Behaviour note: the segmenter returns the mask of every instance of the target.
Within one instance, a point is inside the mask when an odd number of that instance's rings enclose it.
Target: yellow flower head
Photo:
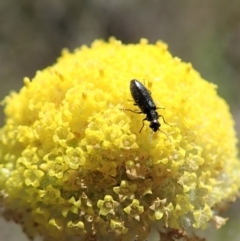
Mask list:
[[[65,50],[55,65],[38,72],[32,80],[24,79],[25,86],[17,93],[13,93],[4,99],[6,123],[0,130],[0,180],[1,200],[6,218],[21,223],[26,233],[31,237],[42,235],[47,240],[65,241],[78,239],[83,240],[128,240],[134,239],[143,240],[148,236],[153,227],[176,229],[206,228],[210,220],[219,220],[217,212],[220,205],[232,200],[236,197],[240,184],[240,166],[237,159],[236,136],[233,126],[233,121],[226,102],[217,95],[216,86],[203,80],[190,64],[183,63],[179,58],[173,58],[162,41],[152,45],[143,39],[139,44],[124,45],[119,41],[111,38],[109,42],[95,41],[90,48],[84,46],[72,53]],[[149,90],[156,105],[158,114],[163,116],[166,123],[160,118],[160,131],[153,132],[146,120],[141,133],[142,121],[147,115],[134,113],[128,110],[139,111],[132,99],[129,87],[131,79],[137,79]]]

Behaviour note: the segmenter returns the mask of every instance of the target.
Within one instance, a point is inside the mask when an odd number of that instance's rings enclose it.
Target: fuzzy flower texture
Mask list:
[[[71,53],[65,49],[55,65],[36,73],[34,79],[24,78],[25,86],[18,92],[4,98],[5,124],[0,130],[0,202],[4,218],[20,223],[28,237],[43,236],[45,241],[90,240],[147,240],[153,229],[157,230],[159,235],[166,230],[183,230],[187,232],[206,228],[211,221],[218,227],[225,223],[225,219],[220,217],[219,210],[237,196],[240,185],[240,165],[237,156],[237,141],[233,122],[227,103],[217,95],[216,86],[202,79],[200,75],[191,65],[171,56],[167,49],[167,45],[159,41],[154,46],[144,39],[138,44],[123,44],[112,37],[108,42],[96,40],[91,47],[83,46]],[[157,107],[157,112],[165,118],[166,124],[160,116],[160,131],[153,132],[145,120],[141,133],[142,121],[147,115],[130,112],[139,110],[132,100],[129,82],[135,78],[147,87]]]

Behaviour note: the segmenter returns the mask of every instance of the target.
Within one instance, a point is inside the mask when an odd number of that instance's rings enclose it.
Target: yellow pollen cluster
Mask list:
[[[107,42],[96,40],[90,48],[84,46],[70,53],[65,49],[56,64],[38,72],[32,80],[24,78],[25,86],[17,93],[13,93],[4,99],[6,122],[0,130],[0,203],[3,207],[4,218],[20,223],[29,237],[43,236],[45,241],[94,240],[145,240],[154,227],[182,230],[206,228],[211,220],[215,220],[217,226],[225,222],[218,215],[218,210],[221,204],[234,200],[240,187],[240,168],[236,146],[237,141],[233,121],[226,102],[217,95],[216,86],[202,79],[199,73],[192,68],[191,64],[183,62],[169,53],[166,44],[159,41],[154,46],[143,39],[137,44],[125,45],[112,38]],[[129,85],[131,79],[137,79],[146,86],[157,106],[165,109],[157,109],[169,125],[160,120],[162,132],[153,132],[146,120],[141,133],[142,121],[146,115],[133,113],[128,109],[139,111],[130,94]]]

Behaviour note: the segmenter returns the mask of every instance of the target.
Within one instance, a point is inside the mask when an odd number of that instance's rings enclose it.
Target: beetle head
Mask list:
[[[158,120],[156,119],[151,121],[149,126],[150,126],[151,129],[155,132],[159,130],[160,124]]]

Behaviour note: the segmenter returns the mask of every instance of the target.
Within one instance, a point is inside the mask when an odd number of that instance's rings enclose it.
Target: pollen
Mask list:
[[[237,141],[233,120],[227,104],[217,93],[217,87],[203,79],[190,63],[185,63],[178,58],[172,56],[165,43],[159,41],[155,44],[150,44],[145,38],[136,44],[124,44],[112,37],[108,42],[97,40],[89,47],[83,46],[71,53],[65,49],[55,64],[38,72],[33,79],[25,78],[24,85],[18,93],[13,92],[3,100],[5,119],[5,124],[0,130],[0,203],[3,208],[3,218],[20,223],[23,229],[30,238],[41,236],[47,241],[96,240],[100,241],[107,240],[127,241],[136,239],[142,241],[146,239],[154,227],[164,233],[165,228],[185,232],[207,228],[212,221],[219,227],[227,222],[219,214],[221,206],[235,200],[240,186],[240,163],[237,157]],[[136,110],[129,88],[131,79],[138,79],[149,90],[148,94],[153,98],[159,114],[163,116],[169,126],[160,117],[161,131],[154,132],[146,123],[140,132],[145,114],[137,114],[127,110]]]

